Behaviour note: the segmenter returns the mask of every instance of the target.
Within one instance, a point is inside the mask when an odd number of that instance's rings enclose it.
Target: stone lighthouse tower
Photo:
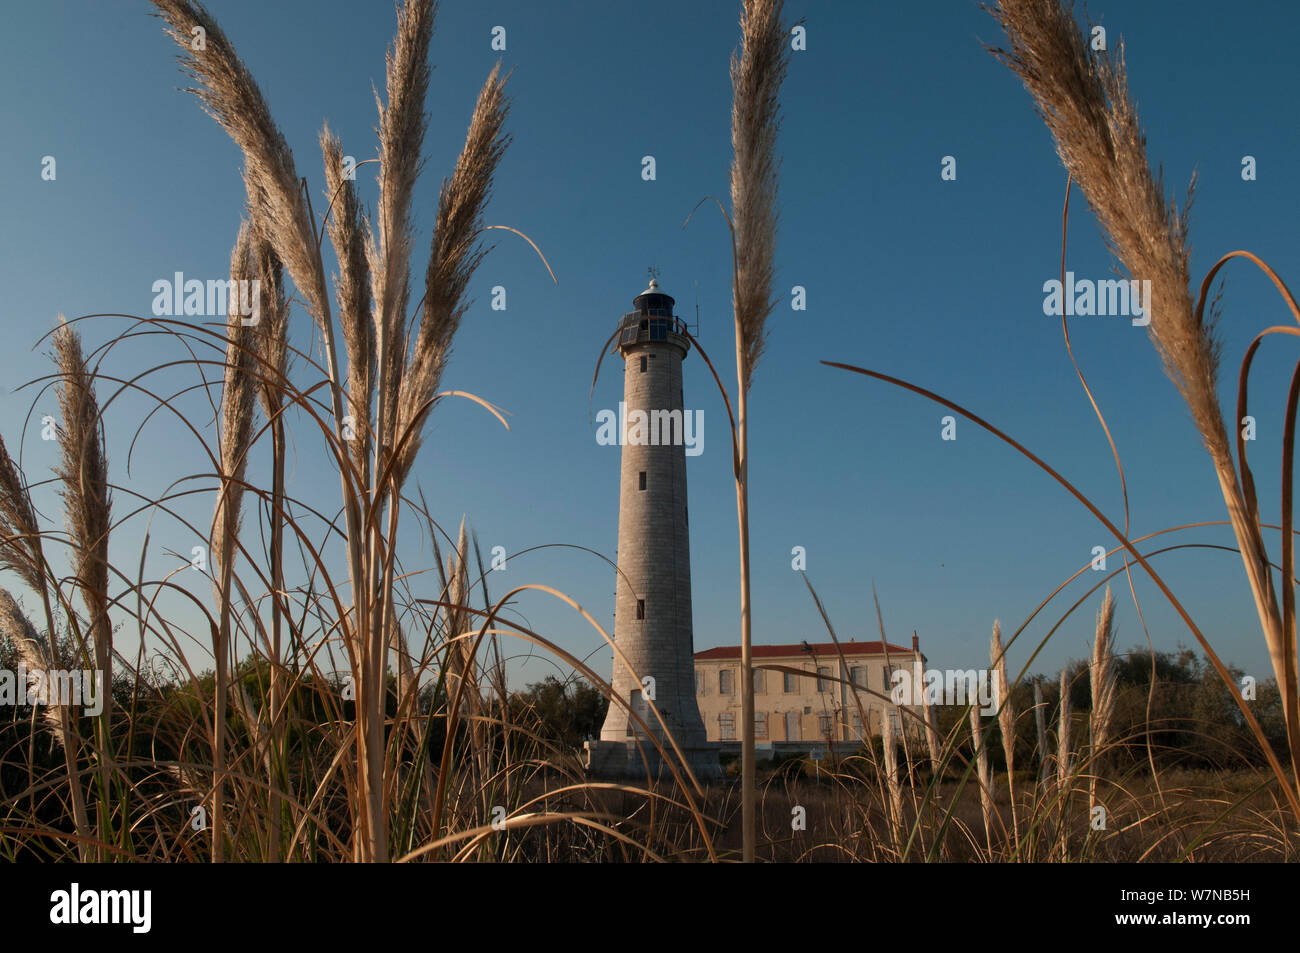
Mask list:
[[[683,324],[673,313],[674,299],[660,291],[653,277],[648,288],[634,299],[634,310],[622,316],[615,346],[624,361],[624,395],[617,421],[621,446],[620,494],[614,639],[627,664],[615,653],[612,690],[635,710],[675,758],[648,703],[652,701],[697,778],[720,777],[717,747],[708,742],[696,699],[687,500],[686,454],[700,452],[703,422],[683,407],[682,363],[691,348]],[[641,776],[667,773],[654,746],[624,707],[611,703],[598,743],[587,743],[591,772],[607,776]]]

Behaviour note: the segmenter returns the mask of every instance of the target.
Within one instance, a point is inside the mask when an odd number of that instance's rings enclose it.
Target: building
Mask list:
[[[624,361],[624,398],[618,417],[621,464],[612,690],[660,737],[664,732],[650,707],[651,702],[698,778],[721,777],[716,746],[708,744],[695,693],[682,362],[691,349],[685,326],[673,313],[674,299],[660,291],[656,279],[634,301],[634,310],[621,317],[614,346]],[[586,743],[588,770],[600,776],[642,776],[663,774],[663,766],[645,732],[622,704],[611,704],[598,741]]]
[[[792,749],[797,746],[818,747],[832,743],[859,743],[870,735],[878,735],[887,709],[896,729],[902,729],[904,719],[884,699],[891,691],[890,672],[903,667],[911,668],[918,685],[923,679],[926,659],[914,634],[912,649],[879,641],[824,643],[751,646],[754,669],[755,733],[756,744]],[[727,745],[741,739],[740,646],[720,646],[695,654],[696,697],[709,740]],[[907,718],[909,731],[919,723]],[[853,684],[867,690],[855,694]]]

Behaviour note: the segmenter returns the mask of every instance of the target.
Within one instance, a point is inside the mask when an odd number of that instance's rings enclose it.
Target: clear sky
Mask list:
[[[793,53],[785,89],[777,276],[780,298],[751,396],[751,505],[755,641],[824,640],[825,632],[790,554],[798,545],[841,638],[877,636],[870,584],[878,588],[889,638],[906,643],[914,628],[934,666],[980,665],[994,618],[1009,632],[1110,538],[1086,511],[1025,459],[965,421],[942,442],[939,407],[879,382],[820,366],[821,359],[857,363],[939,391],[1004,428],[1065,474],[1122,524],[1120,485],[1106,441],[1067,358],[1059,320],[1043,315],[1043,286],[1058,270],[1065,172],[1022,84],[981,47],[1003,39],[991,17],[967,0],[894,4],[788,0],[788,19],[806,18],[807,50]],[[433,41],[426,168],[417,188],[415,274],[422,277],[439,183],[459,153],[475,94],[498,56],[511,71],[510,145],[487,218],[528,232],[549,256],[557,285],[525,244],[505,233],[478,273],[444,386],[472,391],[512,412],[509,433],[467,400],[439,406],[413,477],[449,532],[466,513],[486,549],[572,543],[615,556],[619,450],[596,444],[593,412],[618,405],[621,368],[606,362],[591,404],[587,396],[599,349],[655,264],[682,317],[699,320],[699,337],[734,390],[728,235],[715,208],[681,224],[703,196],[728,193],[730,54],[738,42],[738,3],[727,0],[640,2],[443,1]],[[49,0],[6,8],[0,39],[0,328],[0,430],[35,482],[46,474],[55,450],[25,418],[37,392],[17,388],[49,367],[36,343],[60,313],[149,313],[156,279],[224,276],[244,199],[239,151],[182,87],[173,45],[140,0]],[[1195,281],[1227,250],[1249,248],[1295,282],[1300,260],[1295,220],[1300,139],[1294,5],[1280,1],[1237,4],[1162,2],[1089,4],[1112,46],[1122,37],[1151,155],[1181,203],[1192,171],[1200,175],[1191,228]],[[327,120],[357,158],[375,155],[375,100],[395,22],[391,2],[221,0],[211,7],[261,86],[317,198],[323,187],[316,133]],[[1225,516],[1221,494],[1190,419],[1143,332],[1121,317],[1071,317],[1073,348],[1110,424],[1128,475],[1133,535]],[[688,460],[696,649],[739,641],[736,519],[725,411],[702,360],[686,360],[685,403],[705,415],[705,452]],[[1169,553],[1155,562],[1223,657],[1262,677],[1271,674],[1242,567],[1235,553],[1200,549]],[[138,397],[116,400],[106,414],[113,479],[146,496],[211,467],[191,434],[164,413],[144,426],[127,474],[127,448],[150,403]],[[564,590],[612,629],[614,574],[605,563],[576,549],[548,549],[512,560],[491,590],[536,581]],[[1274,337],[1258,360],[1251,391],[1260,435],[1252,446],[1265,518],[1277,522],[1281,419],[1294,344]],[[1281,300],[1257,271],[1237,263],[1226,272],[1222,401],[1231,414],[1240,357],[1256,330],[1289,320]],[[605,671],[610,659],[595,631],[548,595],[522,597],[517,615]],[[290,491],[332,511],[339,484],[318,435],[296,423]],[[1112,278],[1113,263],[1078,192],[1069,227],[1069,268],[1082,278]],[[116,346],[104,369],[122,378],[185,355],[174,341],[142,337]],[[1062,627],[1032,666],[1043,673],[1084,654],[1099,593]],[[1151,637],[1162,650],[1193,640],[1148,580],[1134,575]],[[147,573],[173,569],[197,539],[161,516],[149,531]],[[1010,654],[1015,668],[1099,573],[1088,573],[1032,624]],[[120,529],[112,552],[125,567],[138,563],[147,513]],[[1126,648],[1145,640],[1123,577],[1118,640]],[[408,569],[431,566],[412,519],[403,553]],[[1195,530],[1166,540],[1232,545],[1227,530]],[[123,330],[112,318],[82,324],[92,346]],[[513,668],[530,681],[554,669],[537,658]],[[375,203],[372,165],[357,172],[364,202]],[[306,348],[311,322],[295,310],[294,343]],[[210,412],[189,402],[194,423],[211,440]],[[792,286],[806,287],[807,310],[790,309]],[[507,288],[507,310],[490,309],[494,285]],[[940,179],[942,157],[956,158],[956,181]],[[185,511],[206,525],[212,497]],[[1242,181],[1244,155],[1256,157],[1257,180]],[[507,51],[490,49],[496,25],[506,27]],[[56,157],[57,179],[41,180],[45,155]],[[656,157],[656,180],[641,178],[643,156]],[[163,378],[178,388],[195,378],[192,369]]]

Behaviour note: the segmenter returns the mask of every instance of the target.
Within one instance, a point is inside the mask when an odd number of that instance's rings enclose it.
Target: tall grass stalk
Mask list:
[[[61,481],[65,516],[72,556],[73,578],[88,615],[87,641],[92,649],[94,676],[99,682],[103,708],[96,721],[96,758],[98,765],[97,829],[101,847],[100,860],[107,859],[102,847],[110,837],[113,773],[112,707],[113,661],[112,627],[109,617],[109,544],[111,509],[103,431],[92,371],[87,367],[78,331],[62,322],[53,337],[59,380],[56,388],[61,418],[57,433],[61,457],[56,472]],[[69,611],[69,619],[75,627],[75,616]]]
[[[1117,675],[1112,645],[1115,603],[1108,585],[1096,622],[1095,636],[1089,661],[1091,699],[1090,724],[1090,736],[1089,805],[1090,811],[1097,806],[1096,794],[1099,776],[1102,772],[1106,749],[1110,739],[1110,726],[1115,712],[1117,689]]]
[[[213,583],[219,618],[213,650],[215,664],[213,743],[212,861],[216,863],[224,860],[226,770],[226,727],[231,649],[231,591],[244,492],[244,480],[252,438],[257,391],[250,370],[254,359],[253,329],[241,316],[239,295],[231,293],[228,304],[226,357],[220,411],[219,456],[221,482],[214,513],[209,547],[215,572]],[[242,224],[231,257],[230,275],[233,289],[255,278],[250,263],[252,240],[248,223]]]
[[[1060,691],[1058,705],[1057,747],[1056,760],[1056,799],[1058,806],[1058,812],[1060,836],[1060,858],[1063,863],[1068,857],[1069,810],[1072,792],[1071,777],[1071,711],[1070,690],[1066,670],[1063,669],[1060,676]]]
[[[987,846],[991,857],[992,847],[994,806],[993,795],[993,780],[988,755],[987,746],[983,737],[980,712],[977,703],[972,703],[969,710],[969,718],[972,746],[975,753],[981,810]]]
[[[1270,275],[1300,321],[1300,311],[1280,281],[1262,262],[1245,252],[1230,253],[1207,275],[1195,305],[1190,293],[1187,208],[1180,211],[1165,199],[1161,178],[1151,173],[1138,114],[1128,92],[1122,43],[1114,54],[1094,54],[1070,7],[1061,0],[1000,0],[991,12],[1010,40],[1010,49],[992,52],[1024,81],[1072,179],[1079,184],[1113,251],[1133,278],[1151,281],[1148,333],[1167,373],[1185,402],[1216,474],[1283,700],[1293,771],[1290,798],[1294,806],[1300,759],[1300,686],[1297,681],[1295,607],[1290,584],[1289,481],[1284,479],[1283,612],[1278,603],[1242,438],[1236,442],[1244,476],[1239,478],[1217,394],[1221,347],[1212,313],[1205,315],[1206,296],[1212,276],[1230,257],[1248,257]],[[1207,655],[1224,681],[1231,684],[1231,675],[1207,646]],[[1244,405],[1244,383],[1254,345],[1243,368],[1238,404]]]
[[[58,656],[57,634],[41,534],[26,482],[0,436],[0,568],[11,570],[40,597],[46,628],[46,645],[42,646],[33,628],[7,590],[0,589],[0,610],[3,614],[4,632],[27,663],[46,670]],[[79,770],[80,741],[75,718],[67,705],[58,705],[46,710],[47,722],[59,742],[78,841],[78,856],[83,862],[91,858],[92,835]]]
[[[484,253],[477,245],[495,171],[509,141],[501,131],[508,107],[499,67],[491,72],[479,96],[462,153],[440,196],[424,290],[411,333],[406,330],[412,238],[410,208],[421,164],[429,67],[427,61],[435,10],[433,0],[406,0],[398,9],[396,35],[387,57],[387,101],[379,104],[380,173],[376,233],[371,234],[352,191],[339,177],[339,148],[327,129],[321,136],[328,188],[342,200],[334,226],[326,224],[341,264],[337,292],[350,365],[346,396],[336,354],[335,329],[321,253],[323,239],[284,138],[273,121],[260,90],[221,29],[201,5],[183,0],[154,0],[187,70],[200,83],[195,93],[244,153],[251,214],[299,291],[321,334],[333,418],[329,442],[339,464],[353,604],[341,623],[357,693],[355,744],[359,777],[354,844],[355,859],[381,861],[388,859],[384,698],[388,651],[402,646],[393,604],[400,491],[420,444],[420,435],[464,311],[468,283]],[[194,28],[202,28],[206,45],[197,51],[191,44]],[[367,475],[364,440],[374,437],[374,452]],[[376,390],[374,421],[368,419],[371,386]],[[366,304],[364,286],[368,272],[373,305]],[[326,215],[333,215],[333,194]]]
[[[755,742],[751,624],[748,487],[748,391],[765,343],[767,319],[774,305],[772,286],[777,220],[778,161],[774,152],[780,124],[779,93],[788,63],[788,36],[782,21],[783,0],[744,0],[741,18],[741,48],[730,62],[733,93],[732,136],[734,156],[730,173],[733,251],[733,306],[737,374],[735,479],[737,499],[740,571],[742,740],[742,860],[753,863],[755,850]]]
[[[1015,840],[1019,843],[1019,827],[1014,782],[1014,756],[1016,737],[1016,713],[1011,697],[1012,687],[1007,678],[1007,667],[1004,648],[1002,644],[1000,622],[994,621],[990,646],[991,663],[997,678],[998,720],[1006,767],[1009,799]]]
[[[1042,688],[1042,676],[1036,676],[1033,680],[1034,708],[1036,735],[1036,746],[1038,758],[1038,779],[1040,785],[1044,783],[1048,776],[1048,766],[1050,762],[1050,753],[1048,747],[1046,725],[1046,711]]]

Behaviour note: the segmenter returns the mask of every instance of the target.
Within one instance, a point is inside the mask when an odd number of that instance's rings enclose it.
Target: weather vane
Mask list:
[[[652,265],[647,269],[650,280],[657,282],[659,275],[659,270],[656,265]]]

